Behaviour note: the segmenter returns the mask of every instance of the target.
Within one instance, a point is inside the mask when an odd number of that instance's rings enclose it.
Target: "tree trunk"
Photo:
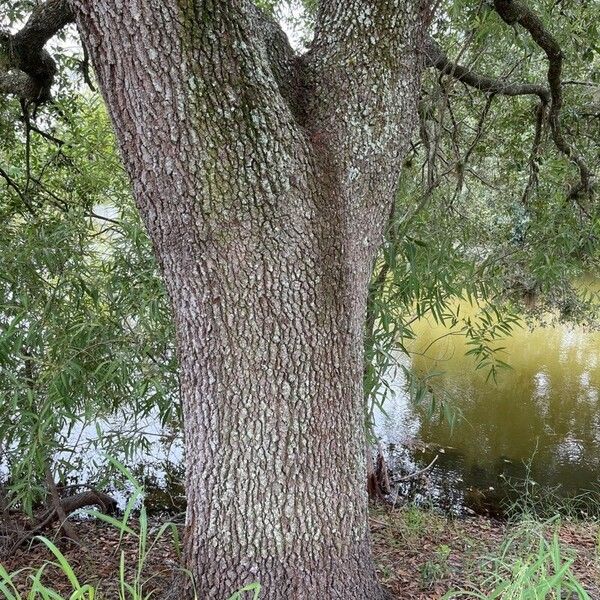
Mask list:
[[[363,390],[363,333],[368,281],[413,125],[421,64],[418,51],[424,19],[410,0],[322,2],[314,45],[306,57],[295,57],[278,27],[244,0],[157,2],[142,1],[77,0],[77,16],[112,117],[140,211],[151,236],[173,308],[181,370],[187,466],[187,565],[195,576],[200,598],[224,599],[245,583],[260,582],[264,599],[381,599],[371,555],[367,516]]]

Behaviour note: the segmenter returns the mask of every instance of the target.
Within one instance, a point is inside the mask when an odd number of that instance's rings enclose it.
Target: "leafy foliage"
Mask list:
[[[406,163],[390,228],[375,269],[371,293],[367,348],[366,392],[374,405],[382,405],[389,390],[384,384],[387,372],[404,364],[397,350],[410,354],[405,342],[415,337],[410,325],[427,314],[467,337],[475,367],[486,369],[492,380],[506,364],[498,354],[500,340],[523,321],[557,319],[598,326],[598,293],[573,285],[588,273],[598,273],[600,221],[598,192],[571,198],[568,191],[579,176],[573,164],[554,147],[547,122],[543,124],[538,146],[536,140],[537,97],[506,98],[474,91],[453,77],[431,70],[425,74],[420,110],[421,126]],[[528,3],[558,40],[565,52],[563,125],[570,140],[586,158],[592,171],[598,173],[600,166],[597,142],[600,135],[599,43],[595,3],[538,1]],[[526,31],[507,27],[488,2],[444,2],[431,29],[449,56],[472,71],[509,81],[546,83],[547,60]],[[427,374],[407,373],[407,380],[416,400],[432,399]],[[480,308],[475,318],[459,315],[456,299],[465,299]]]
[[[13,139],[5,139],[0,152],[10,184],[3,192],[0,207],[0,355],[0,432],[15,494],[29,510],[38,493],[36,487],[52,457],[61,452],[60,475],[65,476],[77,466],[73,433],[96,421],[101,440],[100,419],[119,413],[127,420],[158,413],[163,423],[178,422],[179,411],[172,327],[163,290],[149,244],[136,213],[114,145],[104,108],[97,97],[81,96],[60,107],[65,117],[50,130],[59,143],[27,131],[27,125],[15,130]],[[119,436],[119,447],[129,451],[148,442],[131,427],[128,436]]]
[[[179,409],[172,323],[150,246],[134,208],[102,103],[96,94],[83,90],[85,63],[70,28],[51,43],[60,68],[54,102],[35,111],[0,95],[0,290],[0,437],[11,476],[13,499],[29,510],[42,493],[42,475],[54,456],[62,457],[57,467],[63,480],[75,468],[82,443],[75,434],[88,424],[99,422],[94,442],[130,453],[149,442],[136,424],[144,415],[158,415],[163,424],[179,424]],[[370,414],[385,402],[389,370],[403,368],[416,400],[437,402],[448,416],[447,399],[436,398],[429,383],[434,374],[413,373],[401,358],[414,334],[411,324],[428,315],[468,338],[475,368],[485,368],[492,380],[506,365],[498,353],[502,339],[522,320],[552,316],[594,324],[598,299],[573,287],[573,280],[598,269],[600,225],[597,196],[570,197],[568,192],[578,174],[572,163],[556,149],[546,123],[536,143],[537,99],[493,96],[471,90],[451,76],[430,71],[425,74],[420,108],[421,124],[406,162],[389,231],[374,269],[367,326],[365,385]],[[557,38],[565,53],[563,122],[566,134],[596,173],[599,168],[600,45],[595,2],[536,0],[529,3]],[[508,27],[487,2],[443,1],[431,31],[449,56],[477,72],[516,81],[545,83],[547,60],[525,31]],[[317,2],[263,0],[259,5],[298,30],[300,43],[308,45]],[[34,2],[16,0],[2,16],[1,27],[14,28],[25,20]],[[135,423],[115,436],[101,430],[101,419],[117,415]],[[460,314],[455,300],[461,298],[480,308],[474,317]]]

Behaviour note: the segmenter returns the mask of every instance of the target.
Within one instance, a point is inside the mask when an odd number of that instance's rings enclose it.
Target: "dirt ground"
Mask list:
[[[485,589],[495,564],[493,559],[498,553],[509,532],[509,525],[483,517],[453,520],[435,513],[412,508],[392,510],[384,507],[373,507],[370,518],[375,556],[380,579],[398,600],[438,600],[451,589]],[[81,521],[74,524],[82,546],[62,543],[60,546],[81,583],[92,583],[98,586],[98,597],[104,600],[118,600],[118,575],[121,552],[124,552],[127,581],[133,585],[137,566],[138,541],[134,536],[126,535],[120,540],[119,532],[110,525],[95,521]],[[559,531],[561,543],[574,560],[571,568],[593,599],[600,599],[599,527],[595,522],[561,524]],[[178,573],[178,554],[171,533],[164,535],[154,546],[148,556],[142,577],[144,593],[154,592],[151,598],[167,598],[174,585],[174,574]],[[52,556],[46,547],[39,543],[17,550],[10,556],[0,557],[0,562],[9,573],[23,569],[17,578],[19,588],[25,590],[29,576]],[[46,566],[43,582],[67,598],[72,590],[67,579],[56,567]],[[151,545],[160,528],[160,522],[151,522],[148,538]],[[135,530],[138,524],[134,521],[129,524]]]
[[[450,519],[435,513],[408,508],[394,511],[387,509],[372,510],[371,523],[375,556],[381,580],[396,598],[404,600],[438,600],[451,590],[479,591],[489,593],[495,587],[493,576],[498,567],[498,560],[509,538],[514,541],[510,548],[520,556],[536,550],[537,538],[528,530],[519,532],[519,526],[481,516],[463,519]],[[538,526],[550,540],[557,529],[564,559],[573,558],[571,569],[593,600],[600,600],[600,585],[599,528],[596,522],[564,522],[558,528]],[[510,564],[511,558],[509,551],[504,560]],[[464,594],[455,597],[467,598]]]

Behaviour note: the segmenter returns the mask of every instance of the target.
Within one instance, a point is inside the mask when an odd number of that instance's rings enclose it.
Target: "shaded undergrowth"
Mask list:
[[[432,509],[409,505],[396,509],[381,505],[372,505],[370,519],[374,549],[380,579],[396,598],[406,600],[453,600],[473,598],[480,600],[586,600],[600,598],[600,528],[596,520],[587,518],[579,503],[563,505],[559,513],[547,518],[553,504],[543,503],[534,485],[528,482],[519,501],[509,507],[509,518],[500,521],[481,516],[463,519],[451,518]],[[180,567],[181,548],[179,526],[148,517],[143,501],[144,490],[130,477],[132,493],[120,519],[87,510],[88,520],[75,524],[85,546],[62,546],[46,537],[38,537],[30,548],[22,549],[0,566],[0,598],[11,600],[145,600],[180,597],[172,594],[176,584],[194,590],[190,574]],[[232,594],[229,600],[260,600],[261,590],[259,582]]]

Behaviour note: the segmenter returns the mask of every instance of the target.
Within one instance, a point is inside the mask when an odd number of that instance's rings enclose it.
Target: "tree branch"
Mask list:
[[[551,99],[550,108],[548,115],[552,138],[558,150],[573,161],[578,167],[581,181],[570,189],[569,196],[575,198],[581,193],[588,193],[593,188],[592,174],[584,159],[572,145],[568,142],[563,133],[560,114],[563,102],[562,85],[562,76],[563,53],[559,44],[552,34],[546,29],[541,19],[524,3],[514,0],[494,0],[494,9],[506,24],[511,25],[519,24],[528,31],[534,41],[545,53],[549,62],[547,77]]]
[[[538,184],[539,166],[538,162],[544,127],[546,107],[542,102],[536,108],[535,133],[529,160],[529,169],[530,171],[528,180],[522,196],[522,200],[523,204],[527,204],[531,192],[536,188]]]
[[[540,98],[541,104],[537,114],[535,147],[537,151],[540,141],[537,137],[540,130],[539,116],[545,113],[545,106],[550,106],[547,115],[552,139],[557,149],[575,163],[579,171],[580,181],[569,189],[569,197],[575,199],[582,193],[589,193],[594,187],[592,173],[583,157],[574,146],[569,143],[563,133],[561,118],[561,109],[563,104],[562,83],[561,76],[562,72],[563,54],[560,46],[552,34],[547,30],[539,17],[523,3],[515,0],[494,0],[494,9],[507,25],[519,24],[526,29],[534,41],[546,54],[549,64],[547,78],[548,86],[530,84],[512,83],[478,74],[465,67],[451,61],[433,39],[429,38],[426,43],[425,53],[427,65],[436,69],[480,91],[508,96],[535,95]],[[532,188],[528,183],[526,196]]]
[[[5,32],[0,32],[0,92],[13,94],[25,100],[41,103],[50,100],[50,91],[57,70],[55,61],[44,48],[45,43],[69,23],[73,22],[74,17],[67,0],[50,0],[37,6],[22,29],[12,36]]]
[[[426,66],[434,67],[440,71],[464,83],[469,86],[484,92],[509,96],[532,95],[538,96],[543,103],[548,104],[551,98],[550,91],[545,86],[534,84],[525,84],[513,82],[508,82],[498,78],[494,78],[479,74],[465,67],[451,61],[433,38],[427,38],[425,47]]]

